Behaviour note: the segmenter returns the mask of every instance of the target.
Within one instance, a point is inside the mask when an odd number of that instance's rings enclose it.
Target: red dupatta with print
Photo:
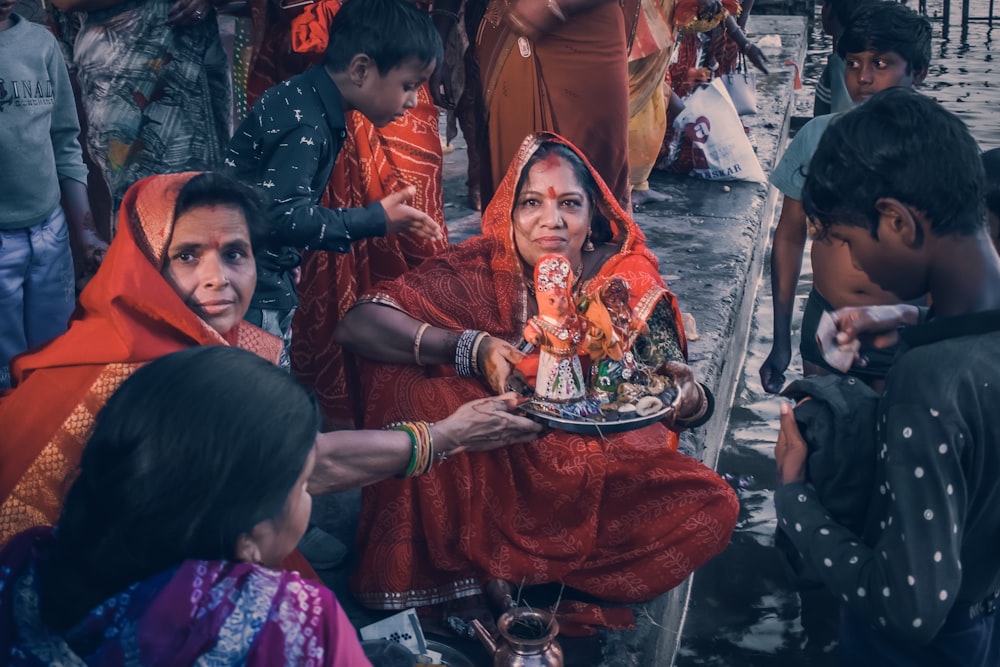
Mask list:
[[[292,368],[298,379],[315,393],[328,428],[361,426],[363,419],[360,378],[354,357],[332,342],[334,330],[344,314],[364,292],[380,282],[396,278],[447,247],[447,240],[429,241],[404,233],[355,240],[347,253],[308,251],[303,256],[302,277],[298,287],[300,306],[295,316],[291,354]],[[407,111],[404,117],[383,128],[376,128],[358,111],[347,112],[347,134],[320,204],[332,208],[364,207],[410,184],[417,188],[413,204],[444,226],[442,181],[442,156],[438,124],[438,110],[431,98],[427,84],[419,89],[417,106]],[[330,22],[340,6],[339,0],[326,0],[307,7],[291,21],[291,48],[298,54],[321,54],[326,47]]]
[[[13,365],[15,389],[0,400],[0,433],[4,433],[0,456],[0,545],[14,534],[32,526],[52,525],[57,519],[84,446],[91,433],[96,414],[119,385],[141,365],[166,354],[199,345],[236,345],[276,363],[281,349],[280,340],[243,321],[224,338],[190,310],[160,274],[166,249],[173,229],[175,201],[180,188],[196,173],[147,177],[127,190],[121,209],[118,231],[98,272],[80,295],[80,302],[67,332],[42,348],[16,358]]]
[[[677,436],[660,423],[639,430],[602,439],[554,430],[535,442],[451,457],[423,476],[401,480],[390,479],[365,488],[356,544],[360,564],[352,579],[352,590],[364,605],[384,610],[429,605],[479,593],[484,582],[495,577],[526,586],[557,581],[613,605],[563,601],[558,618],[564,633],[587,634],[598,626],[631,627],[631,610],[619,604],[648,600],[672,588],[727,544],[739,507],[731,488],[710,469],[675,451]],[[483,235],[457,245],[368,296],[421,320],[451,330],[482,329],[514,343],[519,339],[528,312],[525,271],[514,245],[511,217],[516,183],[526,160],[543,141],[568,142],[555,135],[540,133],[526,139],[483,217]],[[464,402],[491,394],[482,380],[457,378],[450,369],[368,363],[365,368],[366,427],[380,427],[392,421],[414,419],[433,421],[444,418]],[[595,173],[600,189],[597,205],[610,224],[619,250],[584,288],[595,286],[611,275],[625,276],[632,287],[633,305],[646,315],[659,298],[668,298],[680,323],[675,301],[659,275],[656,259],[644,244],[644,236]]]

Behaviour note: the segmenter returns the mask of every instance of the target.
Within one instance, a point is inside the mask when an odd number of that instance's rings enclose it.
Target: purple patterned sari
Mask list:
[[[32,666],[39,665],[135,666],[146,665],[298,665],[316,667],[335,665],[368,665],[354,630],[332,592],[322,586],[302,579],[298,573],[278,571],[247,563],[188,560],[176,568],[130,586],[98,606],[66,634],[59,635],[44,624],[39,612],[38,562],[45,558],[52,543],[51,528],[29,529],[14,538],[0,554],[0,664]]]

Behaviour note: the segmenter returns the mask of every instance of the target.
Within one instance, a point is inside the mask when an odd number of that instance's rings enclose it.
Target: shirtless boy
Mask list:
[[[838,43],[838,51],[846,60],[845,84],[854,103],[860,104],[879,91],[894,87],[912,87],[922,82],[928,71],[931,46],[931,28],[927,20],[905,6],[887,0],[862,6],[853,15]],[[821,136],[837,114],[815,117],[799,131],[772,175],[772,182],[784,195],[782,210],[774,235],[771,261],[774,337],[771,351],[760,370],[761,383],[766,391],[774,394],[781,390],[791,355],[791,319],[807,234],[807,220],[801,202],[801,192],[806,170]],[[836,372],[824,362],[815,340],[816,327],[822,312],[849,306],[864,306],[898,303],[900,299],[875,284],[853,265],[845,244],[832,240],[812,243],[813,286],[803,317],[800,348],[805,375]],[[887,350],[866,351],[867,365],[850,369],[852,373],[867,381],[877,380],[884,376],[892,357]]]

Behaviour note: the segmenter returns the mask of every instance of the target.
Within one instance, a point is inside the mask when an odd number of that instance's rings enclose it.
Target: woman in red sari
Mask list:
[[[711,470],[677,451],[677,433],[659,422],[640,430],[599,438],[553,430],[537,441],[487,453],[450,458],[417,480],[387,480],[365,489],[357,542],[361,564],[352,581],[352,589],[364,605],[385,610],[436,604],[480,594],[485,583],[494,579],[528,585],[557,582],[613,604],[646,601],[670,589],[727,545],[739,508],[734,492]],[[533,263],[548,251],[565,254],[578,273],[577,293],[593,294],[613,275],[628,281],[634,311],[651,332],[635,350],[650,365],[665,364],[680,381],[682,397],[673,430],[697,424],[710,413],[708,395],[685,364],[686,346],[676,301],[663,282],[643,235],[579,151],[556,135],[541,133],[527,137],[484,215],[483,235],[461,243],[366,296],[342,321],[337,340],[374,362],[365,369],[368,427],[409,419],[437,420],[461,401],[498,392],[516,364],[528,361],[515,347],[535,305],[530,295]],[[576,611],[592,612],[559,623],[615,624],[605,610],[577,605]]]

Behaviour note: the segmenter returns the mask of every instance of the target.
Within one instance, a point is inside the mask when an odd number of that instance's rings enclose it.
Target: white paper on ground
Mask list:
[[[383,639],[393,641],[403,645],[416,655],[424,655],[427,651],[426,641],[415,610],[408,609],[399,613],[361,628],[360,635],[363,640],[374,640]]]

